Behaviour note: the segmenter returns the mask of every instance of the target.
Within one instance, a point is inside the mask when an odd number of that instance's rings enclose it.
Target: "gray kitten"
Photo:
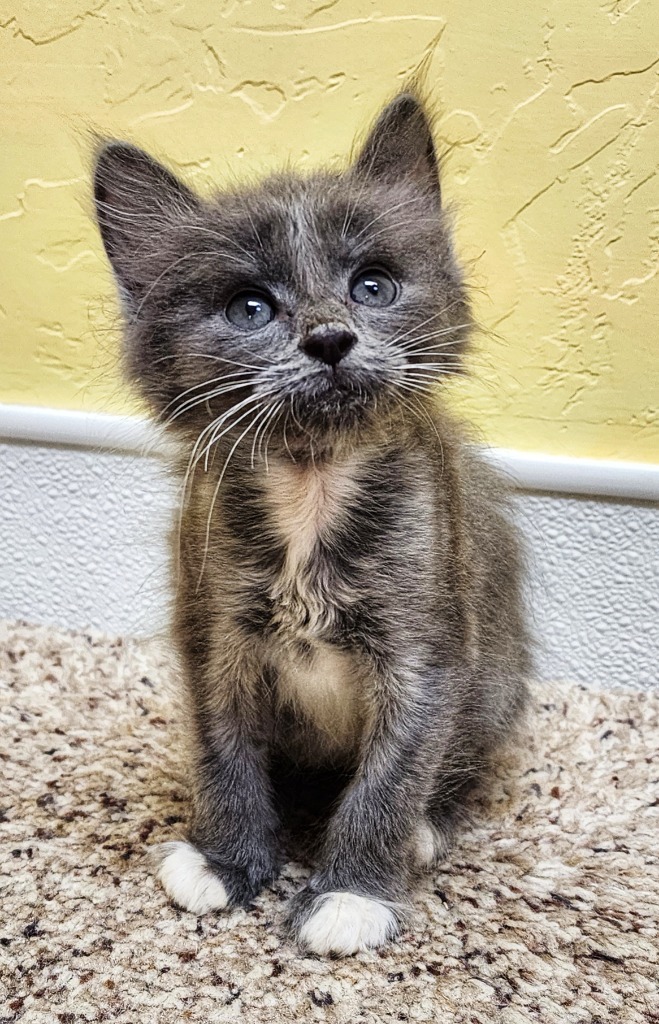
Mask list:
[[[175,636],[184,667],[196,752],[189,842],[170,842],[161,849],[159,878],[175,903],[197,914],[248,902],[279,873],[285,842],[311,827],[317,842],[313,875],[289,906],[288,925],[305,950],[338,956],[381,944],[397,933],[416,873],[443,858],[467,795],[524,706],[528,643],[521,606],[518,548],[501,485],[441,406],[441,380],[458,371],[473,321],[441,204],[436,157],[427,112],[418,96],[407,90],[385,107],[357,158],[345,173],[278,174],[254,186],[202,199],[139,149],[112,141],[99,150],[94,178],[98,223],[123,304],[127,374],[177,440],[184,495],[177,538]]]

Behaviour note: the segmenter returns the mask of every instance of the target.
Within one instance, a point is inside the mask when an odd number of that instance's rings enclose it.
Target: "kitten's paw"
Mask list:
[[[371,948],[380,946],[397,935],[399,922],[394,906],[378,899],[361,896],[347,891],[321,894],[314,899],[310,913],[295,929],[300,946],[306,951],[321,955],[346,956]]]
[[[442,830],[425,820],[417,826],[413,841],[413,856],[416,866],[423,870],[429,870],[444,859],[450,851],[450,840]]]
[[[214,910],[224,909],[229,904],[229,897],[222,881],[209,865],[204,855],[189,843],[182,841],[173,841],[159,845],[155,853],[159,860],[157,873],[163,887],[174,903],[186,910],[196,914],[204,914]]]

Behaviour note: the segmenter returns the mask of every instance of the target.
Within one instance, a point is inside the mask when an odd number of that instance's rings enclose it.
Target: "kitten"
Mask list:
[[[437,163],[427,111],[415,93],[406,90],[385,107],[356,159],[344,173],[276,174],[257,185],[201,198],[138,148],[118,142],[105,143],[96,157],[95,196],[99,228],[119,289],[125,321],[125,359],[128,376],[178,441],[184,496],[177,538],[175,636],[184,667],[196,749],[190,841],[165,844],[159,864],[160,881],[175,903],[197,914],[248,902],[279,873],[282,854],[282,815],[327,782],[327,808],[313,875],[289,907],[288,924],[304,950],[340,956],[381,944],[396,935],[416,874],[444,857],[467,792],[511,729],[524,704],[528,644],[521,606],[518,549],[501,485],[441,406],[441,382],[460,368],[473,320],[441,203]]]

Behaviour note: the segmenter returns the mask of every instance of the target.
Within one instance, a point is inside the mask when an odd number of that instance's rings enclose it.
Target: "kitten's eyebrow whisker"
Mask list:
[[[383,211],[379,214],[371,219],[355,236],[354,234],[352,241],[355,242],[376,222],[397,210],[410,204],[420,202],[422,198],[421,196],[416,196],[401,202]]]
[[[183,262],[189,259],[202,256],[213,256],[217,254],[206,251],[198,252],[194,252],[185,254],[176,260],[160,273],[153,283],[149,287],[143,296],[133,317],[133,322],[138,320],[142,309],[147,299],[163,278]]]
[[[201,232],[234,246],[243,253],[253,262],[253,254],[241,245],[233,238],[222,234],[212,229],[200,225],[184,223],[186,224],[174,225],[164,229],[162,233],[167,233],[167,231],[182,231],[187,232],[188,230]],[[230,254],[218,253],[218,255],[225,257]]]
[[[351,224],[359,202],[370,183],[371,175],[373,169],[380,152],[380,148],[383,143],[382,137],[378,137],[373,147],[371,157],[366,168],[361,169],[362,181],[361,186],[352,206],[348,226]],[[345,231],[347,230],[346,221],[344,217],[344,226],[342,230],[341,237],[345,237]]]
[[[351,225],[359,203],[364,194],[368,184],[368,179],[366,174],[352,204],[348,203],[340,235],[341,239],[345,239],[348,230]]]
[[[196,252],[187,255],[207,256],[211,256],[215,259],[245,265],[245,259],[220,250],[211,250],[213,251]],[[142,260],[154,259],[162,257],[162,250],[148,251],[146,248],[147,242],[136,246],[134,254]],[[150,244],[159,236],[157,235],[149,237],[148,244]]]
[[[249,204],[245,197],[241,195],[241,202],[251,226],[257,243],[261,251],[265,256],[265,249],[260,235],[256,227],[249,208]]]
[[[369,243],[383,235],[394,230],[390,225],[375,232],[367,238]],[[418,217],[417,219],[399,222],[395,225],[395,230],[400,230],[401,228],[411,226],[418,223]]]

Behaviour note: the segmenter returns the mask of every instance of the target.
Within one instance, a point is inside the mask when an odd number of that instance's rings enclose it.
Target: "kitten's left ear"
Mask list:
[[[440,201],[440,188],[436,155],[429,119],[422,103],[413,93],[403,92],[387,105],[378,117],[354,166],[354,171],[357,175],[386,183],[393,183],[405,178],[413,180],[427,189]]]

